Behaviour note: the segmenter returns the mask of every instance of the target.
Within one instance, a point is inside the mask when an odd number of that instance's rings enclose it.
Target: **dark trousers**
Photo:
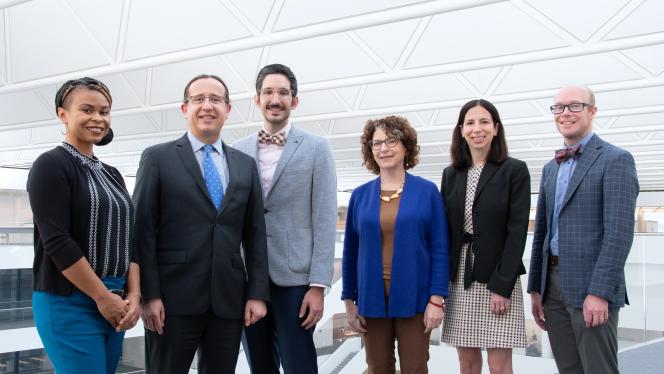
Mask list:
[[[146,348],[146,372],[157,374],[184,374],[188,373],[195,354],[198,353],[198,372],[210,374],[235,373],[243,323],[242,319],[232,319],[218,318],[211,311],[202,315],[170,316],[166,317],[163,336],[149,330],[145,330]]]
[[[589,328],[585,326],[583,310],[566,304],[560,290],[560,275],[558,266],[553,266],[549,268],[547,288],[543,305],[548,334],[555,361],[560,374],[606,374],[619,373],[617,357],[617,329],[619,314],[619,308],[609,309],[609,322],[603,325]]]
[[[245,330],[244,349],[253,374],[278,374],[280,363],[283,368],[285,374],[318,374],[317,363],[317,357],[313,337],[314,328],[305,330],[301,325],[307,315],[300,319],[299,313],[303,298],[309,287],[305,286],[283,287],[270,283],[270,300],[267,316]]]

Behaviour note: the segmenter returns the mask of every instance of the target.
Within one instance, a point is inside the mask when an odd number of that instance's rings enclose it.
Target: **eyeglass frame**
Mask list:
[[[184,103],[190,103],[196,105],[202,105],[206,102],[204,101],[209,101],[211,105],[220,105],[223,103],[228,105],[228,101],[225,97],[216,95],[203,95],[201,94],[199,95],[188,96]],[[211,98],[218,98],[222,100],[218,103],[214,103]],[[199,103],[194,102],[192,99],[196,99],[194,98],[198,99],[202,98],[202,101]]]
[[[289,97],[294,97],[294,90],[292,89],[281,88],[277,89],[271,88],[263,88],[259,90],[258,91],[258,96],[265,97],[272,97],[275,93],[276,92],[278,96],[278,97],[282,98]],[[267,90],[269,93],[264,92]],[[285,92],[289,92],[286,95]]]
[[[552,114],[560,114],[564,113],[565,109],[572,113],[577,113],[581,112],[587,107],[592,107],[595,105],[587,103],[582,102],[578,103],[572,103],[564,105],[562,104],[555,104],[550,106],[549,108]],[[581,108],[578,110],[573,110],[570,106],[572,105],[581,105]],[[558,112],[555,111],[554,107],[562,107],[562,110]]]
[[[367,143],[372,150],[379,150],[381,149],[383,144],[385,144],[387,148],[393,148],[397,146],[401,140],[400,138],[396,137],[390,137],[384,140],[373,140],[373,139],[367,142]],[[390,142],[393,141],[395,142],[391,145],[387,142]]]

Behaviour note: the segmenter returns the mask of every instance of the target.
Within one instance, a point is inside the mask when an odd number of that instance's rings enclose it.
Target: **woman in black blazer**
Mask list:
[[[482,365],[481,347],[488,351],[488,362],[492,373],[512,373],[512,347],[526,347],[522,293],[519,276],[526,272],[522,260],[527,231],[530,205],[530,178],[526,163],[508,157],[504,131],[498,112],[494,105],[485,100],[471,100],[462,107],[452,136],[451,153],[452,165],[445,169],[442,176],[441,193],[445,203],[450,239],[450,292],[445,304],[445,315],[442,338],[444,342],[457,347],[460,363],[461,373],[480,373]]]

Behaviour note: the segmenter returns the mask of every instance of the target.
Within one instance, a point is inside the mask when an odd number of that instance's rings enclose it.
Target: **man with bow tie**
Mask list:
[[[633,239],[635,205],[639,189],[634,160],[630,153],[604,141],[592,132],[592,122],[597,111],[594,93],[588,87],[563,87],[555,97],[554,104],[550,107],[556,126],[564,141],[564,148],[556,152],[555,158],[545,165],[541,176],[532,249],[528,291],[531,296],[533,316],[537,324],[548,333],[555,361],[560,373],[618,373],[617,350],[617,330],[619,309],[628,303],[625,282],[624,267]]]
[[[254,103],[261,110],[264,120],[262,130],[234,143],[234,147],[256,159],[263,191],[268,247],[268,259],[270,279],[270,299],[267,316],[256,324],[245,329],[246,340],[245,351],[254,374],[267,374],[278,373],[281,364],[285,374],[302,373],[317,373],[317,357],[313,339],[314,326],[323,316],[323,291],[332,281],[337,213],[335,165],[328,142],[323,138],[303,131],[289,123],[290,113],[299,103],[296,77],[289,68],[280,64],[272,64],[261,69],[257,76]]]

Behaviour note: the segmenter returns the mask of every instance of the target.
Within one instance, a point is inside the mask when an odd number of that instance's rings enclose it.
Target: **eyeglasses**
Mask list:
[[[193,104],[199,105],[204,103],[206,99],[209,100],[210,104],[215,105],[219,105],[223,103],[226,103],[226,99],[223,97],[218,96],[214,95],[207,96],[203,95],[194,95],[196,96],[191,96],[187,98],[186,102]]]
[[[553,114],[560,114],[564,112],[565,108],[567,108],[571,112],[581,112],[586,107],[592,107],[592,105],[591,104],[583,103],[571,103],[566,105],[558,104],[557,104],[550,106],[550,109]]]
[[[380,150],[383,144],[385,144],[388,148],[392,148],[394,147],[398,144],[400,140],[397,138],[389,138],[385,140],[372,140],[368,142],[368,143],[373,150]]]
[[[292,93],[292,91],[288,89],[283,88],[279,89],[268,88],[264,88],[264,89],[259,90],[259,95],[263,97],[272,97],[276,92],[279,98],[283,98],[290,97]]]

